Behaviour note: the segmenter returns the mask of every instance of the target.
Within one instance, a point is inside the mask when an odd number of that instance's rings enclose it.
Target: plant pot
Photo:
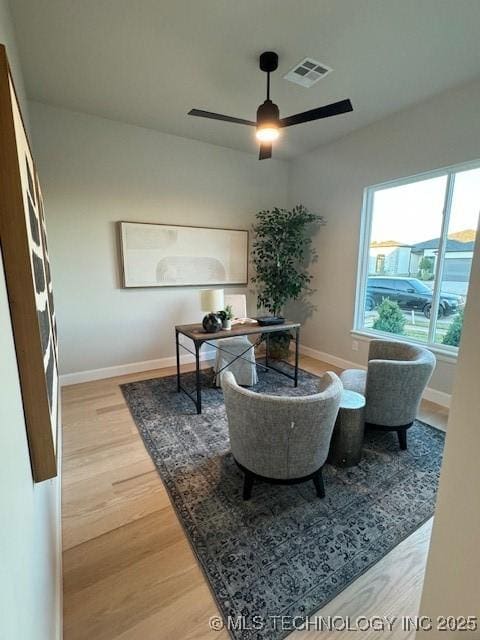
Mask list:
[[[267,342],[268,354],[269,358],[276,360],[287,360],[290,352],[290,342],[292,337],[289,331],[280,331],[278,332],[268,334]]]
[[[231,330],[232,326],[232,322],[231,319],[226,319],[222,321],[222,326],[224,330]]]

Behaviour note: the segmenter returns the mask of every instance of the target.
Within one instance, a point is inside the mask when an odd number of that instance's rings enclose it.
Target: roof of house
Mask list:
[[[460,231],[451,233],[447,236],[451,239],[457,240],[463,242],[474,242],[476,238],[476,233],[477,233],[475,229],[467,229]]]
[[[474,241],[466,242],[462,242],[456,239],[448,238],[446,245],[446,252],[472,252],[474,249]],[[412,252],[417,252],[434,249],[438,249],[440,240],[439,238],[435,238],[412,245]]]
[[[374,241],[370,244],[371,248],[390,247],[410,247],[411,245],[397,241],[393,240],[387,240],[383,241]]]

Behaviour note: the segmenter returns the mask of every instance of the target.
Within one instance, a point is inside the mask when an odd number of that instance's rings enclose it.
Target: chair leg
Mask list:
[[[399,443],[400,449],[403,450],[407,450],[407,429],[398,429],[397,432]]]
[[[316,491],[318,497],[323,498],[325,497],[325,489],[323,479],[322,469],[319,469],[319,470],[313,478],[313,481]]]
[[[251,494],[254,480],[254,476],[251,473],[245,472],[244,477],[243,498],[244,500],[248,500],[251,498]]]

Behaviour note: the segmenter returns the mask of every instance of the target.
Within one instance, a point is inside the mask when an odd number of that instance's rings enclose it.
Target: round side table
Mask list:
[[[364,435],[364,422],[365,400],[364,396],[359,393],[345,389],[342,394],[339,410],[332,436],[329,453],[328,460],[331,464],[344,467],[350,467],[358,464],[361,458]]]

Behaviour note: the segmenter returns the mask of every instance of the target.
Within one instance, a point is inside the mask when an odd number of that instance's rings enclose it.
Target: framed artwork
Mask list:
[[[164,287],[222,285],[246,285],[248,281],[248,231],[241,230],[181,226],[150,223],[119,222],[122,258],[123,282],[124,287]]]
[[[9,68],[5,48],[0,45],[0,239],[20,382],[32,471],[35,482],[39,482],[57,475],[56,450],[58,423],[58,345],[42,195]]]

